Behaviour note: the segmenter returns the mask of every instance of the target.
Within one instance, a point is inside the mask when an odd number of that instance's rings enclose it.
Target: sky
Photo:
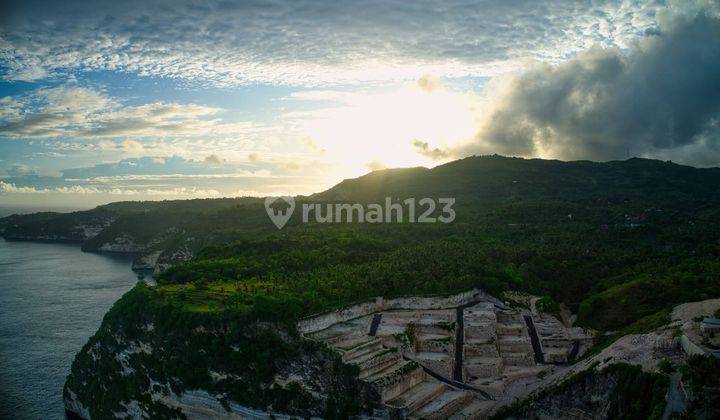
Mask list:
[[[433,166],[471,155],[495,154],[549,159],[606,161],[638,156],[704,167],[720,165],[720,4],[716,1],[317,1],[43,1],[0,1],[0,207],[87,208],[111,201],[310,194],[327,188],[344,179],[389,167]]]

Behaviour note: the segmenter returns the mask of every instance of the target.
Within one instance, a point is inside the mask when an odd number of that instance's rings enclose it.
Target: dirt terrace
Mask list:
[[[378,390],[386,415],[396,417],[434,419],[449,418],[483,418],[508,401],[508,387],[523,382],[536,382],[549,370],[549,364],[563,364],[578,355],[578,341],[590,338],[564,326],[551,315],[522,309],[512,309],[492,297],[479,293],[459,299],[448,298],[409,300],[406,309],[391,305],[392,309],[383,310],[379,304],[376,311],[330,324],[315,322],[323,328],[305,328],[305,337],[324,342],[341,353],[344,361],[359,366],[360,378]],[[351,307],[342,313],[354,313]]]

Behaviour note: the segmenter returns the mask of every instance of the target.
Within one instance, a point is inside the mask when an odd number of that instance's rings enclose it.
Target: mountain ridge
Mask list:
[[[469,157],[430,168],[418,167],[377,170],[359,177],[344,180],[326,190],[307,196],[296,196],[297,201],[350,201],[383,203],[386,196],[398,201],[402,197],[424,198],[455,197],[460,214],[477,219],[479,212],[495,211],[502,207],[513,207],[513,203],[537,201],[543,208],[559,207],[556,211],[575,212],[596,207],[609,208],[626,201],[636,204],[629,211],[642,214],[642,207],[678,207],[677,203],[685,202],[689,206],[720,202],[720,168],[698,168],[650,159],[633,158],[628,160],[603,162],[529,159],[490,155]],[[86,251],[127,252],[137,254],[136,268],[158,274],[173,264],[191,258],[204,247],[253,236],[270,234],[275,230],[264,212],[261,198],[222,198],[142,202],[117,202],[97,207],[91,210],[66,213],[49,212],[10,216],[0,219],[0,234],[7,239],[81,242]],[[515,223],[526,223],[520,217]],[[289,226],[299,222],[293,218]]]

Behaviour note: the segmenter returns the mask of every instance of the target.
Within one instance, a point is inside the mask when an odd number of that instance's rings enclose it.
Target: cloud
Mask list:
[[[81,182],[106,183],[130,181],[156,181],[181,180],[222,179],[258,178],[274,178],[270,171],[264,170],[256,171],[240,171],[231,173],[215,174],[140,174],[101,176],[83,179],[79,178],[65,178],[65,181],[72,182]]]
[[[357,94],[356,92],[336,90],[304,90],[290,93],[285,99],[288,100],[292,100],[314,102],[343,103],[350,102]]]
[[[105,137],[109,138],[130,136],[141,137],[175,137],[236,134],[251,131],[254,127],[249,123],[224,123],[216,117],[222,109],[195,104],[185,104],[158,102],[135,106],[126,106],[102,92],[90,88],[74,86],[60,86],[53,88],[40,88],[27,94],[16,97],[7,97],[0,99],[4,110],[0,112],[0,135],[25,138],[70,136],[92,138]],[[138,150],[143,147],[138,141],[126,140],[114,149]],[[103,147],[113,147],[111,142],[106,142]]]
[[[38,188],[31,186],[19,187],[12,183],[0,181],[0,193],[31,194],[78,194],[83,195],[98,194],[136,196],[140,195],[149,196],[182,197],[204,198],[215,197],[223,197],[222,193],[213,189],[203,189],[180,187],[168,189],[135,189],[107,188],[89,187],[77,185],[49,188]]]
[[[442,80],[432,75],[427,74],[422,76],[418,79],[417,84],[423,91],[430,93],[442,88],[443,86]]]
[[[448,152],[444,151],[439,148],[431,148],[427,142],[423,142],[418,140],[414,140],[413,145],[417,153],[435,160],[439,160],[447,158],[449,156]]]
[[[28,167],[27,165],[23,164],[13,164],[10,168],[6,169],[7,174],[12,177],[20,176],[37,175],[37,171]]]
[[[9,193],[31,193],[39,191],[33,187],[18,187],[11,183],[7,183],[0,180],[0,192]]]
[[[60,196],[78,195],[72,199],[88,202],[99,199],[112,201],[120,199],[114,196],[132,196],[134,200],[238,196],[258,196],[290,192],[301,193],[311,193],[327,186],[313,174],[300,176],[288,173],[290,163],[275,163],[273,168],[282,168],[285,172],[278,173],[273,169],[261,167],[267,165],[235,165],[225,162],[220,168],[208,167],[203,160],[188,160],[175,156],[166,158],[148,157],[123,159],[117,162],[97,164],[93,166],[61,170],[59,176],[41,176],[25,165],[16,165],[8,171],[11,176],[0,178],[0,194],[5,194],[2,200],[18,200],[27,202],[33,194],[42,194],[45,199],[69,200]]]
[[[25,66],[18,67],[11,70],[6,74],[5,79],[13,81],[18,81],[31,82],[47,78],[50,74],[45,68],[38,66],[23,65]]]
[[[223,160],[220,157],[215,154],[212,154],[206,157],[205,156],[204,162],[205,164],[211,167],[222,167],[224,163],[223,164]]]
[[[88,136],[106,136],[111,137],[132,135],[137,136],[183,136],[210,133],[221,125],[217,120],[209,120],[204,118],[218,113],[221,109],[193,104],[184,105],[180,104],[160,102],[132,107],[126,107],[102,114],[80,134]]]
[[[483,109],[483,125],[473,142],[443,151],[455,157],[476,153],[494,153],[552,158],[605,160],[624,158],[628,155],[671,158],[702,165],[718,165],[720,161],[720,32],[720,18],[699,12],[695,17],[665,15],[658,29],[636,44],[629,53],[613,48],[594,47],[556,66],[540,64],[518,76],[494,83],[489,106]],[[431,152],[423,143],[417,143],[420,153]]]
[[[106,140],[102,140],[97,143],[98,148],[101,150],[122,151],[127,152],[137,152],[141,151],[145,148],[143,144],[137,141],[133,140],[115,141]]]
[[[12,118],[18,118],[21,114],[23,106],[23,102],[11,96],[8,96],[0,98],[0,121]]]
[[[286,162],[279,165],[284,169],[290,171],[299,171],[301,168],[300,164],[296,162]]]
[[[90,123],[98,114],[115,106],[114,102],[102,93],[88,88],[70,87],[61,86],[54,88],[39,88],[30,94],[13,99],[14,112],[3,115],[0,121],[0,135],[32,137],[57,136],[80,128]]]
[[[454,77],[473,75],[485,76],[507,71],[515,63],[530,59],[557,62],[595,42],[624,48],[635,37],[654,27],[656,10],[663,5],[661,1],[629,2],[598,2],[589,7],[587,3],[571,1],[526,1],[516,2],[451,0],[439,2],[372,1],[368,2],[307,0],[274,2],[271,7],[263,3],[210,1],[200,3],[190,0],[165,1],[91,2],[87,0],[56,2],[27,0],[6,6],[2,18],[3,32],[0,36],[0,67],[6,68],[2,77],[8,80],[37,80],[61,75],[69,71],[110,71],[134,73],[144,76],[158,76],[217,85],[275,84],[309,86],[394,80],[412,80],[425,73]]]
[[[371,171],[375,171],[379,170],[386,169],[386,165],[379,161],[375,160],[375,161],[368,162],[365,166]]]
[[[229,174],[234,172],[239,168],[231,167],[223,167],[222,162],[219,166],[207,165],[207,158],[203,161],[197,161],[175,156],[160,158],[153,156],[123,159],[116,162],[95,164],[87,167],[65,169],[61,171],[64,178],[73,179],[84,179],[124,175],[152,176],[161,175],[179,175],[222,174]]]

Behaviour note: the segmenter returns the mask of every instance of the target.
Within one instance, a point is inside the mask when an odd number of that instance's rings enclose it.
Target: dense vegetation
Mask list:
[[[720,418],[720,374],[720,359],[709,356],[693,356],[689,358],[687,365],[679,367],[682,374],[683,381],[689,383],[688,390],[692,400],[687,414],[689,418]]]
[[[674,304],[717,296],[720,285],[720,169],[699,169],[641,158],[607,163],[546,161],[487,156],[467,158],[431,169],[417,168],[378,171],[345,182],[309,198],[298,197],[297,209],[306,201],[330,203],[341,202],[384,203],[387,196],[397,203],[408,197],[456,197],[457,220],[450,224],[329,224],[301,224],[301,211],[297,210],[284,230],[278,232],[267,217],[260,198],[115,203],[89,211],[67,214],[49,213],[0,219],[0,229],[5,237],[24,237],[65,230],[72,239],[77,225],[105,219],[112,220],[99,235],[84,242],[84,249],[91,250],[124,234],[150,250],[185,248],[198,255],[194,261],[176,267],[161,279],[162,283],[180,283],[229,282],[222,294],[207,295],[207,307],[226,308],[245,305],[258,299],[277,303],[280,313],[267,316],[292,319],[377,295],[399,295],[411,293],[447,293],[476,286],[497,293],[511,288],[547,297],[541,302],[554,312],[560,302],[579,313],[579,323],[602,330],[620,330],[640,320],[645,328],[658,324]]]
[[[160,279],[163,284],[191,283],[194,290],[208,282],[226,282],[224,295],[207,296],[213,308],[228,308],[263,300],[280,311],[267,316],[293,319],[378,295],[443,294],[480,286],[494,294],[507,290],[521,290],[548,297],[541,302],[554,311],[559,301],[578,312],[581,324],[603,330],[621,329],[637,322],[646,329],[663,322],[668,310],[678,303],[715,297],[720,289],[720,225],[719,170],[700,170],[662,162],[636,159],[605,164],[586,162],[562,162],[487,157],[466,159],[433,169],[382,171],[344,182],[312,199],[335,201],[357,196],[361,202],[383,202],[386,195],[398,201],[405,197],[457,197],[457,220],[450,224],[301,224],[296,216],[285,229],[226,245],[207,247],[194,261],[175,267]],[[163,289],[176,294],[176,288]]]
[[[5,238],[14,239],[34,238],[45,239],[56,239],[81,242],[84,237],[84,231],[77,227],[82,224],[101,225],[114,216],[116,212],[101,207],[89,211],[68,213],[45,212],[23,215],[13,215],[0,219],[0,232]]]

